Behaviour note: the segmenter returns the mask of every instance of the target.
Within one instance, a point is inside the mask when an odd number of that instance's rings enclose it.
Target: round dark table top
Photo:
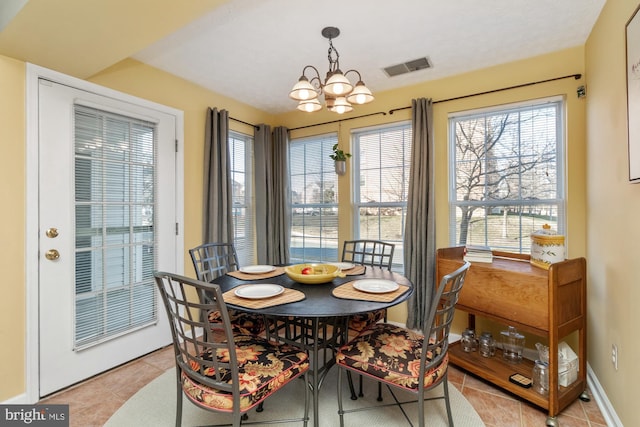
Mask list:
[[[231,304],[227,306],[244,311],[276,316],[316,317],[345,316],[388,308],[407,300],[413,291],[413,285],[405,276],[376,267],[367,266],[365,274],[335,278],[329,283],[312,285],[299,283],[291,279],[285,274],[270,278],[258,280],[241,280],[228,275],[221,276],[211,282],[219,285],[223,293],[240,285],[254,283],[278,284],[284,287],[302,291],[305,295],[305,300],[255,310]],[[337,298],[332,295],[332,290],[345,283],[361,279],[382,279],[391,280],[401,285],[409,286],[410,290],[401,295],[393,301],[387,303]]]

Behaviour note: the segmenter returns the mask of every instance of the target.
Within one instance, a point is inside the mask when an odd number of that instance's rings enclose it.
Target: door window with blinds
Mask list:
[[[354,164],[356,185],[354,189],[355,223],[356,239],[364,239],[379,240],[395,244],[393,270],[402,271],[404,262],[403,241],[409,179],[412,135],[410,122],[399,125],[387,126],[379,128],[364,129],[353,133],[354,149],[357,154]]]
[[[332,153],[332,146],[338,142],[336,133],[307,138],[292,140],[290,146],[290,176],[292,211],[290,251],[291,262],[313,262],[336,261],[338,256],[338,183],[333,160],[329,157]]]
[[[524,104],[505,106],[495,109],[455,114],[449,118],[449,140],[451,173],[450,182],[450,244],[455,245],[480,245],[516,253],[530,253],[530,234],[548,224],[562,234],[565,229],[565,205],[563,149],[564,145],[563,100],[557,97]]]
[[[253,189],[252,185],[253,179],[253,137],[235,132],[230,132],[229,139],[229,149],[231,157],[231,171],[233,208],[234,244],[240,265],[255,265],[256,255],[254,240]]]
[[[76,105],[74,111],[75,141],[75,173],[76,257],[75,280],[76,299],[75,308],[75,349],[84,348],[156,322],[157,308],[153,274],[156,264],[154,249],[155,235],[154,225],[156,174],[156,124],[80,105]]]

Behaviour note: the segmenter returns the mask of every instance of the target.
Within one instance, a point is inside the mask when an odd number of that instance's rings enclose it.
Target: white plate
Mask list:
[[[344,271],[349,270],[355,267],[355,264],[346,262],[331,262],[329,264],[337,267]]]
[[[251,265],[249,266],[241,267],[240,272],[248,274],[261,274],[271,272],[275,270],[275,266],[269,265]]]
[[[255,284],[251,285],[247,285],[235,290],[235,295],[239,297],[250,299],[262,299],[272,297],[280,294],[285,290],[282,286],[274,284]]]
[[[389,280],[377,279],[363,279],[361,280],[357,280],[353,285],[353,287],[361,291],[371,293],[385,293],[392,292],[398,289],[399,285],[395,282]]]

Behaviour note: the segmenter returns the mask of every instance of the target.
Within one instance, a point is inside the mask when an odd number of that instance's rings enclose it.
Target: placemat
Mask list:
[[[366,271],[366,266],[359,265],[357,265],[351,269],[347,270],[343,270],[343,274],[344,273],[348,276],[359,275],[364,274]]]
[[[249,284],[239,286],[224,293],[223,296],[225,303],[252,309],[258,309],[265,308],[288,303],[296,302],[305,299],[305,295],[303,292],[293,289],[285,288],[283,293],[273,297],[261,299],[252,299],[242,298],[235,295],[235,290],[245,286],[253,286]]]
[[[360,300],[378,302],[391,302],[409,290],[409,286],[400,285],[398,289],[392,292],[384,293],[369,293],[358,290],[352,286],[357,281],[350,281],[335,288],[332,292],[333,295],[338,298]]]
[[[229,275],[238,279],[243,280],[258,280],[275,277],[285,273],[284,267],[276,267],[273,271],[266,273],[256,274],[252,274],[244,273],[240,271],[235,271],[227,273]]]

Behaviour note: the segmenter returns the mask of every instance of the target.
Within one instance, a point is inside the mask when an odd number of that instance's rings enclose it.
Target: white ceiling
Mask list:
[[[551,52],[584,44],[606,0],[337,0],[311,1],[307,0],[231,0],[213,11],[134,55],[135,59],[184,78],[216,92],[274,114],[294,110],[297,104],[288,97],[288,92],[299,77],[305,65],[314,65],[324,75],[328,69],[328,40],[321,36],[321,30],[328,25],[338,27],[342,33],[332,41],[340,56],[340,64],[343,71],[355,68],[360,72],[364,81],[374,93]],[[424,56],[430,57],[433,68],[390,78],[383,72],[383,68]]]

